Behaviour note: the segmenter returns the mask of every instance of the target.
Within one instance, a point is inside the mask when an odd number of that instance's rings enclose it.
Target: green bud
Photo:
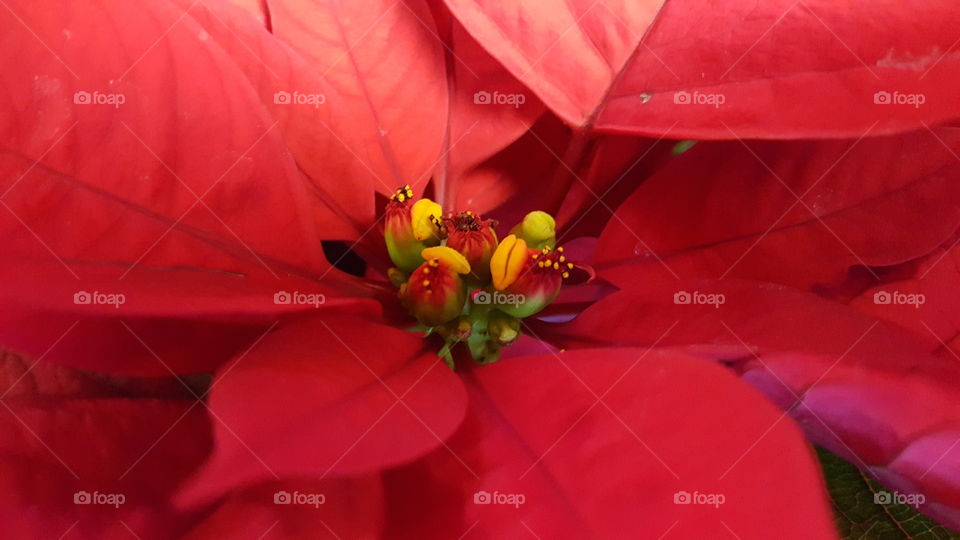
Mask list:
[[[532,211],[525,216],[522,222],[513,228],[509,233],[516,235],[524,240],[529,248],[539,250],[545,247],[553,248],[556,243],[556,223],[554,218],[548,213],[541,211]]]

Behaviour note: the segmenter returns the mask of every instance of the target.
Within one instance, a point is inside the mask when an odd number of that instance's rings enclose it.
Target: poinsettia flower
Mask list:
[[[40,485],[13,474],[6,515],[32,511],[22,533],[150,536],[447,536],[454,535],[831,537],[835,534],[818,469],[800,430],[899,489],[928,495],[923,510],[957,524],[956,460],[952,457],[957,369],[939,347],[956,304],[938,303],[937,333],[857,307],[856,295],[881,282],[882,268],[933,266],[959,226],[952,183],[954,135],[933,125],[958,116],[946,94],[957,65],[946,38],[952,15],[938,7],[919,14],[884,7],[865,34],[852,24],[857,13],[816,3],[753,14],[734,41],[742,45],[782,22],[789,35],[852,40],[851,57],[761,42],[742,48],[716,39],[745,14],[729,5],[715,17],[678,5],[512,7],[495,3],[430,3],[236,2],[152,0],[44,7],[15,1],[4,14],[6,56],[3,180],[3,343],[40,357],[37,366],[62,365],[139,377],[212,373],[209,382],[176,386],[147,403],[126,403],[110,389],[56,393],[53,406],[34,387],[21,411],[8,405],[12,463],[67,481]],[[455,338],[444,366],[440,338],[409,332],[418,317],[432,326],[456,313],[403,309],[393,281],[410,286],[380,227],[389,196],[432,197],[454,225],[466,210],[501,222],[494,235],[508,255],[462,248],[464,261],[420,250],[424,266],[468,284],[468,264],[489,263],[493,289],[538,291],[544,310],[514,315],[521,337],[495,362],[479,366]],[[545,262],[560,273],[560,254],[597,270],[601,283],[554,282],[548,292],[521,280]],[[649,65],[663,53],[688,80],[702,84],[709,64],[714,110],[707,113],[680,99],[694,85],[663,81]],[[67,504],[90,484],[96,495],[130,495],[130,507]],[[872,101],[884,83],[904,94],[930,96],[930,108]],[[525,236],[520,220],[531,210],[547,211],[556,235]],[[727,143],[701,143],[677,158],[665,136],[735,139]],[[716,27],[701,42],[676,41],[698,17]],[[140,486],[122,469],[172,454],[181,458],[149,467]],[[406,304],[445,290],[419,274],[421,291],[400,292]],[[739,137],[789,138],[851,137],[835,142],[741,142]],[[774,102],[810,98],[788,115],[773,114]],[[549,238],[541,260],[529,246]],[[860,140],[917,128],[919,133]],[[875,279],[856,282],[851,267]],[[728,73],[713,72],[730,55]]]

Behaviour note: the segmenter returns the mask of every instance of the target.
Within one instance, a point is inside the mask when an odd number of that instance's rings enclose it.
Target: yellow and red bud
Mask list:
[[[470,272],[470,265],[460,253],[448,247],[438,246],[424,249],[421,255],[425,262],[415,270],[401,290],[401,297],[411,314],[426,326],[434,327],[443,324],[460,316],[466,301],[466,284],[461,276]]]
[[[569,276],[569,270],[574,267],[563,254],[563,248],[552,249],[546,246],[540,250],[530,249],[523,239],[511,235],[503,240],[491,259],[491,273],[495,289],[501,294],[493,294],[493,302],[497,308],[513,317],[522,318],[536,314],[556,299],[564,278]]]
[[[456,250],[462,254],[470,264],[472,269],[471,276],[472,281],[482,283],[489,281],[490,277],[489,270],[491,258],[497,247],[497,237],[493,228],[494,222],[490,220],[483,220],[478,214],[468,211],[450,215],[442,219],[442,230],[446,240],[446,246]]]
[[[384,234],[389,256],[399,270],[410,272],[424,262],[421,253],[424,248],[440,244],[440,237],[438,225],[442,212],[440,205],[428,199],[413,200],[413,192],[409,185],[398,189],[386,207]]]

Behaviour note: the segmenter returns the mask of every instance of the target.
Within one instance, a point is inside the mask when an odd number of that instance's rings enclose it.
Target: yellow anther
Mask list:
[[[561,255],[558,260],[559,260],[560,264],[561,263],[565,262],[566,260],[565,256]]]
[[[411,209],[412,224],[414,235],[417,240],[422,241],[434,236],[438,236],[438,231],[435,219],[442,215],[442,209],[440,205],[429,199],[423,198],[416,202]]]
[[[562,277],[565,278],[569,278],[569,272],[566,272],[566,271],[562,273]]]
[[[567,266],[569,269],[573,269],[575,265],[572,263],[567,263]]]
[[[423,258],[430,261],[430,266],[438,266],[440,261],[442,261],[456,272],[460,274],[466,274],[470,272],[470,264],[462,254],[451,248],[444,246],[436,246],[425,248],[421,253]]]
[[[494,287],[499,290],[504,290],[518,279],[527,257],[527,244],[522,238],[518,238],[514,235],[508,235],[497,247],[490,261],[490,266]]]
[[[552,266],[553,266],[553,269],[558,270],[559,268],[559,263],[555,262],[554,262]]]
[[[428,266],[427,268],[424,268],[422,272],[424,274],[429,274],[430,270]]]
[[[414,195],[413,191],[409,185],[405,185],[404,187],[398,188],[395,190],[394,195],[390,198],[395,201],[402,203],[410,199],[413,199]]]

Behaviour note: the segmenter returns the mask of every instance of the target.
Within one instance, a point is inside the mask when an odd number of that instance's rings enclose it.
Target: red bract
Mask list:
[[[0,512],[16,536],[155,537],[538,537],[828,538],[836,536],[821,475],[803,433],[903,493],[923,493],[922,511],[960,526],[957,328],[958,133],[940,124],[956,121],[955,13],[943,6],[858,8],[815,2],[750,7],[679,2],[599,3],[391,2],[105,0],[82,4],[13,2],[0,13],[0,65],[7,102],[0,125],[0,211],[2,320],[0,343],[37,358],[5,363],[2,476],[8,482]],[[383,208],[394,194],[437,201],[439,226],[472,214],[500,221],[469,249],[442,233],[431,249],[472,251],[441,284],[407,241],[403,271],[383,242]],[[481,293],[538,293],[536,310],[497,313],[496,355],[472,357],[435,336],[416,333],[407,306],[443,291],[443,310],[411,311],[452,345]],[[538,209],[544,245],[527,251],[521,218]],[[522,247],[523,265],[493,255],[498,238]],[[492,268],[493,288],[462,295],[488,274],[464,272],[466,262]],[[668,139],[713,139],[680,154]],[[551,280],[545,284],[517,272],[537,268]],[[409,233],[406,211],[388,234]],[[741,138],[822,138],[843,140],[756,141]]]
[[[83,373],[21,359],[5,351],[1,357],[3,418],[2,496],[0,500],[0,518],[9,537],[120,538],[134,530],[152,537],[174,537],[184,533],[190,523],[168,503],[179,483],[204,460],[211,447],[209,419],[184,386],[173,380],[137,380]]]
[[[500,0],[445,0],[470,33],[563,119],[575,126],[646,135],[714,139],[741,137],[791,138],[812,137],[860,137],[864,132],[891,133],[955,117],[959,112],[951,91],[960,79],[960,60],[953,50],[958,14],[951,2],[899,2],[872,6],[869,12],[827,0],[765,2],[761,5],[731,1],[688,0],[670,1],[657,0],[594,2],[587,0],[552,0],[525,4]],[[889,107],[879,116],[876,106],[896,103],[895,95],[924,95],[924,106]]]
[[[802,289],[833,287],[845,279],[848,269],[855,266],[891,266],[928,254],[954,233],[960,220],[960,208],[956,204],[960,189],[955,180],[960,164],[954,152],[960,149],[957,130],[945,129],[858,140],[778,143],[735,141],[697,146],[653,175],[618,208],[619,220],[613,220],[601,235],[597,253],[601,266],[619,265],[607,275],[617,286],[630,287],[628,281],[640,282],[661,277],[743,277],[783,283]],[[688,219],[692,209],[698,219]]]

